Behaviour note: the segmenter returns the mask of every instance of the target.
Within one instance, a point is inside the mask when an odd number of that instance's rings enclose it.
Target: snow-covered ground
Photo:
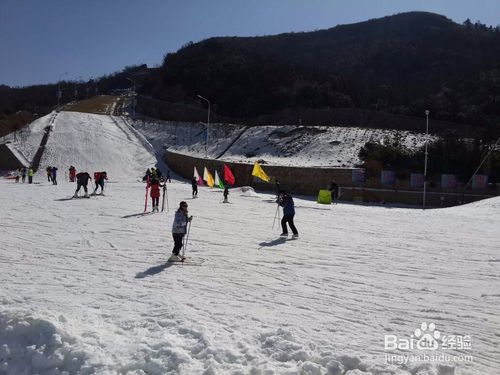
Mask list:
[[[400,138],[404,145],[413,150],[422,146],[425,141],[425,134],[419,134],[406,131],[340,127],[336,126],[328,127],[323,126],[313,127],[281,126],[261,126],[257,127],[249,127],[242,135],[228,150],[221,158],[228,161],[252,163],[256,160],[264,160],[268,163],[275,165],[333,167],[356,167],[360,165],[359,151],[368,141],[379,142],[396,137]],[[205,149],[206,125],[201,123],[194,124],[173,122],[145,121],[140,120],[133,122],[134,127],[141,131],[157,149],[169,148],[170,150],[201,157],[218,157],[243,130],[243,126],[220,124],[211,124],[208,140],[208,150]]]
[[[70,200],[76,185],[61,180],[58,186],[50,185],[41,173],[32,186],[0,179],[0,374],[202,374],[467,375],[495,375],[500,367],[500,256],[498,252],[500,217],[500,197],[458,207],[429,211],[353,204],[317,205],[312,197],[295,197],[298,239],[279,239],[280,228],[273,224],[276,211],[274,196],[243,188],[230,189],[230,204],[222,204],[222,191],[201,187],[198,199],[191,199],[191,185],[177,179],[168,185],[168,211],[143,216],[145,187],[135,179],[156,161],[147,143],[118,118],[62,113],[57,117],[44,164],[88,165],[89,171],[107,169],[112,180],[103,196]],[[422,322],[433,323],[440,338],[470,336],[472,349],[439,348],[435,350],[384,350],[384,335],[396,335],[401,340],[410,339]],[[186,253],[194,265],[165,264],[173,246],[171,232],[174,210],[182,199],[188,202],[193,219]],[[388,354],[433,356],[404,364],[393,362],[406,357],[385,358]],[[464,356],[472,356],[474,362],[466,362]]]

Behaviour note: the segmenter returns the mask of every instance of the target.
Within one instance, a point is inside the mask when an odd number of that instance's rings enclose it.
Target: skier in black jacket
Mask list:
[[[196,177],[193,176],[191,180],[192,190],[192,196],[193,198],[197,198],[198,188],[197,181]]]
[[[281,221],[281,224],[283,232],[280,236],[285,237],[288,235],[287,226],[287,222],[293,234],[293,238],[298,238],[298,232],[295,226],[293,221],[295,214],[294,204],[292,196],[286,192],[282,190],[279,195],[277,202],[279,206],[283,207],[283,217]]]
[[[81,172],[77,174],[76,173],[77,187],[77,188],[74,195],[74,198],[77,198],[78,196],[79,191],[82,186],[85,192],[85,197],[88,197],[88,188],[87,190],[88,181],[91,180],[91,176],[86,172]]]

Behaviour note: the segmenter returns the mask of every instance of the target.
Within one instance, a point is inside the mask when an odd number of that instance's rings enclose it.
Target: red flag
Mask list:
[[[235,178],[228,166],[225,163],[224,165],[224,173],[223,177],[226,182],[230,185],[234,185],[235,183]]]

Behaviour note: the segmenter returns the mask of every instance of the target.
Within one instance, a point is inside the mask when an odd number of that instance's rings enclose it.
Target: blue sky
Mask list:
[[[124,66],[144,63],[153,66],[161,63],[163,56],[168,52],[174,52],[189,41],[196,42],[212,36],[242,36],[265,35],[294,31],[312,31],[408,11],[428,11],[438,13],[461,23],[467,18],[494,26],[500,24],[500,0],[296,0],[59,0],[0,0],[0,84],[15,86],[55,82],[64,72],[63,79],[74,80],[81,76],[83,80],[121,70]]]

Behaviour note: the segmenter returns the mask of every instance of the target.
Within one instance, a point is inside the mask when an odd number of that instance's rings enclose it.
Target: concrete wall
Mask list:
[[[342,187],[341,200],[384,203],[393,203],[410,205],[415,206],[423,206],[423,192],[415,190],[401,190],[381,189],[361,187]],[[492,197],[499,194],[498,192],[484,191],[483,192],[462,194],[461,192],[456,192],[432,191],[426,193],[426,207],[445,207],[458,205]]]
[[[340,185],[346,186],[351,184],[352,169],[319,168],[290,167],[261,165],[267,175],[271,177],[271,183],[266,183],[252,176],[253,164],[226,162],[219,160],[199,158],[167,151],[165,155],[165,161],[175,173],[187,179],[191,179],[193,175],[193,167],[196,167],[202,177],[205,165],[213,174],[216,169],[221,177],[222,177],[224,163],[228,165],[235,177],[237,186],[251,186],[263,190],[275,190],[274,180],[278,179],[281,188],[292,192],[295,194],[316,195],[319,189],[323,189],[327,188],[333,179]]]
[[[165,160],[174,173],[187,179],[191,179],[193,175],[193,167],[195,166],[202,177],[205,165],[213,174],[216,169],[222,178],[223,164],[227,164],[235,176],[237,186],[252,186],[261,190],[275,190],[274,180],[279,179],[280,187],[293,193],[316,196],[319,190],[327,188],[333,179],[341,188],[341,200],[386,203],[394,203],[422,206],[422,189],[409,189],[409,182],[397,181],[394,185],[386,186],[381,185],[379,179],[368,180],[363,184],[352,184],[352,169],[290,167],[262,165],[263,169],[272,179],[271,183],[265,183],[258,179],[251,176],[253,164],[226,162],[220,160],[199,158],[167,151],[165,155]],[[426,207],[437,207],[450,206],[474,201],[500,195],[500,189],[467,190],[467,194],[462,194],[462,189],[450,190],[435,188],[429,188],[426,197]]]
[[[24,166],[22,162],[15,156],[6,144],[0,144],[0,170],[14,170],[20,168]]]

